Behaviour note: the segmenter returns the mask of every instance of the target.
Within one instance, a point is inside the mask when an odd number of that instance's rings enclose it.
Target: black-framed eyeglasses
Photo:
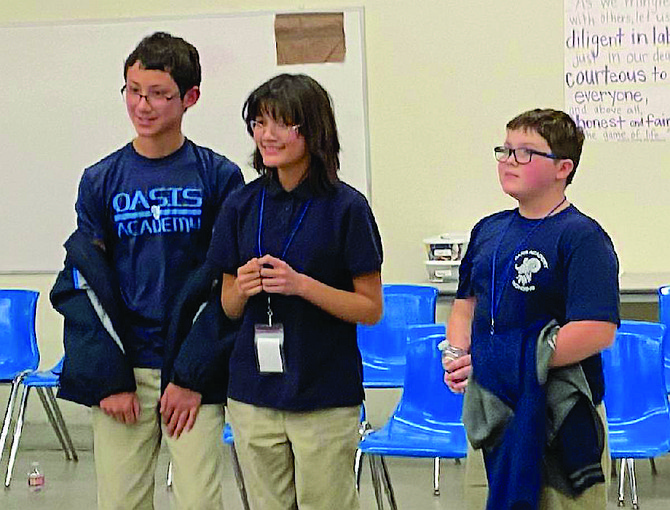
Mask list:
[[[270,126],[275,134],[283,138],[285,138],[291,135],[296,134],[301,126],[299,125],[288,125],[281,122],[271,122]],[[257,120],[251,120],[249,124],[253,133],[261,132],[265,129],[265,125],[263,121]]]
[[[504,162],[508,160],[511,155],[514,155],[515,161],[521,165],[530,163],[533,155],[545,157],[551,159],[557,160],[562,158],[554,154],[543,152],[528,148],[514,148],[499,146],[494,148],[494,155],[496,160],[500,162]]]
[[[125,96],[128,99],[138,102],[143,98],[144,98],[150,106],[161,106],[175,98],[179,94],[176,92],[170,92],[159,89],[152,89],[146,94],[142,94],[139,88],[135,88],[134,86],[128,87],[126,83],[121,89],[121,94]]]

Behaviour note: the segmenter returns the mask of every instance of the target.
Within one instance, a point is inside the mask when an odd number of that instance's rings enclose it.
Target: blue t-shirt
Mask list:
[[[477,297],[472,328],[472,342],[487,340],[490,334],[492,301],[492,260],[497,250],[494,308],[495,330],[498,335],[539,322],[554,319],[561,325],[572,321],[589,320],[610,322],[619,325],[618,261],[610,238],[597,222],[571,206],[545,220],[523,218],[517,209],[499,212],[483,219],[473,228],[469,245],[460,268],[457,298]],[[604,388],[600,355],[597,354],[581,362],[597,403],[601,400]]]
[[[130,143],[85,170],[80,182],[76,207],[78,228],[88,235],[102,241],[118,276],[122,296],[128,309],[133,336],[127,343],[130,362],[135,367],[162,367],[166,319],[173,300],[190,274],[205,260],[214,221],[224,199],[230,193],[244,184],[239,167],[223,156],[186,140],[176,152],[163,158],[151,159],[139,155]]]
[[[258,233],[261,189],[266,188],[261,239],[263,252],[281,259],[287,237],[301,214],[306,201],[310,203],[283,260],[294,269],[334,288],[353,291],[353,278],[365,274],[380,271],[382,260],[381,240],[375,220],[365,197],[348,185],[338,181],[333,190],[324,195],[313,195],[306,180],[290,192],[286,192],[273,178],[265,177],[254,181],[232,195],[226,203],[216,222],[208,258],[222,267],[225,274],[237,275],[237,268],[258,255]],[[299,411],[358,405],[363,399],[361,356],[357,346],[356,325],[336,318],[301,297],[271,294],[273,323],[282,323],[284,330],[284,374],[260,374],[257,367],[254,339],[254,324],[267,324],[267,293],[261,293],[250,298],[245,307],[240,328],[230,360],[229,397],[257,406]]]

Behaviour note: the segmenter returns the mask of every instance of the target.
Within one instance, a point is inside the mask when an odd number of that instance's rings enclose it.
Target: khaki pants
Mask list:
[[[289,510],[297,508],[301,510],[358,510],[359,504],[353,468],[356,448],[358,444],[359,407],[334,408],[307,412],[289,412],[255,406],[228,399],[227,408],[235,439],[235,445],[239,458],[252,510]]]
[[[544,486],[541,491],[539,509],[544,510],[605,510],[607,501],[607,493],[609,486],[611,463],[607,431],[607,422],[604,405],[598,405],[597,410],[605,427],[605,445],[601,461],[605,483],[592,486],[576,498],[572,498],[551,487]],[[466,463],[465,488],[466,506],[468,510],[481,510],[485,508],[488,494],[488,490],[486,474],[482,451],[469,448]]]
[[[152,510],[155,473],[161,438],[165,438],[173,463],[173,486],[175,507],[180,510],[218,510],[223,509],[221,483],[223,452],[222,432],[224,425],[224,405],[201,405],[194,427],[188,432],[183,432],[178,440],[168,437],[158,411],[160,395],[160,369],[134,369],[141,409],[138,421],[130,425],[123,424],[108,416],[97,407],[93,408],[94,451],[98,490],[98,509],[103,510]]]

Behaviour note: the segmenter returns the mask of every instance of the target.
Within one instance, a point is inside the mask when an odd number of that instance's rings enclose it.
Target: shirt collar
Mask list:
[[[265,183],[264,183],[268,196],[274,198],[278,198],[285,195],[298,200],[307,200],[313,198],[314,196],[307,178],[303,179],[303,181],[299,183],[297,187],[288,192],[280,185],[276,176],[276,172],[273,172],[265,176]]]

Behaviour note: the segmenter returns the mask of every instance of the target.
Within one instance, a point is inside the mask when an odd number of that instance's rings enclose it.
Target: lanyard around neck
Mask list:
[[[511,254],[510,259],[505,268],[503,283],[500,293],[496,300],[496,264],[499,251],[506,234],[513,222],[515,217],[514,213],[510,218],[498,241],[498,243],[492,259],[491,282],[490,322],[490,333],[492,337],[495,333],[495,321],[504,292],[511,273],[511,269],[514,261],[514,255],[528,240],[531,236],[568,198],[564,198],[544,216],[526,235],[516,246]]]
[[[282,253],[280,259],[284,260],[286,254],[300,226],[311,203],[311,199],[309,199],[303,205],[297,218],[294,222],[288,235],[284,242]],[[257,247],[258,257],[262,257],[264,253],[262,246],[263,216],[266,192],[266,188],[263,186],[260,196],[259,214],[257,238]]]

